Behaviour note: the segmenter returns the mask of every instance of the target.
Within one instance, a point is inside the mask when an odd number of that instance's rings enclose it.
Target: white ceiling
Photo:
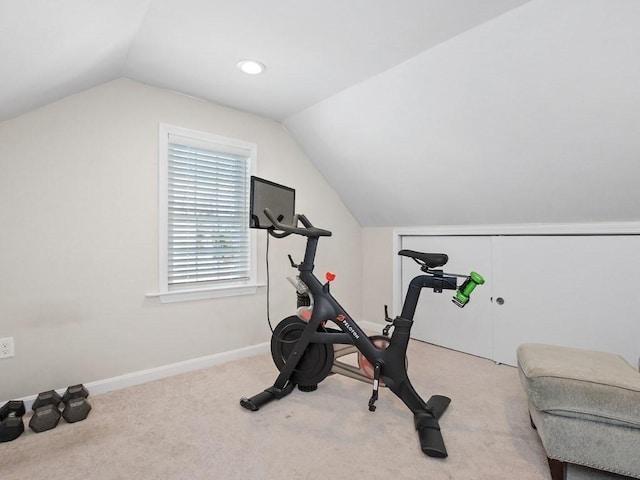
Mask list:
[[[327,97],[396,65],[433,46],[521,4],[527,0],[212,0],[0,0],[3,14],[0,23],[0,121],[117,77],[126,77],[281,120],[310,106]],[[243,75],[236,68],[237,61],[245,58],[258,59],[267,65],[267,73],[257,77]]]
[[[75,0],[0,0],[0,122],[114,78],[125,77],[281,120],[363,226],[573,222],[640,220],[640,50],[640,0]],[[252,57],[268,65],[265,75],[247,76],[236,70],[237,61]]]

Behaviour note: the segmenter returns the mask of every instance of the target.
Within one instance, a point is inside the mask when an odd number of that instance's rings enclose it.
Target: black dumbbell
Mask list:
[[[88,416],[91,406],[86,399],[89,395],[88,390],[82,384],[67,387],[67,389],[62,397],[54,390],[40,393],[34,402],[33,407],[34,413],[29,423],[30,428],[37,433],[43,432],[54,428],[58,425],[60,418],[64,418],[66,422],[71,423],[77,422],[83,420]],[[61,413],[59,407],[61,403],[65,405]]]
[[[0,408],[0,442],[6,442],[14,440],[20,436],[24,431],[24,424],[22,418],[26,411],[25,406],[23,401],[11,400]]]
[[[56,427],[61,417],[61,413],[58,407],[62,400],[59,394],[54,390],[40,393],[34,402],[32,408],[34,411],[33,415],[29,423],[29,427],[35,432],[40,433],[52,429]]]
[[[62,398],[62,400],[65,406],[61,416],[69,423],[77,422],[85,419],[88,415],[91,409],[91,406],[87,400],[89,393],[85,386],[81,384],[68,387]]]

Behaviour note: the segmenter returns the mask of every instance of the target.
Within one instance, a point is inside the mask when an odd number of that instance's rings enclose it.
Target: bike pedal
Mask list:
[[[380,363],[376,362],[374,369],[373,389],[372,394],[370,398],[368,403],[368,407],[369,411],[374,412],[376,409],[375,403],[378,399],[379,380],[381,375],[382,368]]]
[[[374,412],[375,412],[376,408],[375,402],[377,401],[378,397],[377,391],[374,391],[370,399],[369,400],[368,407],[369,411]]]

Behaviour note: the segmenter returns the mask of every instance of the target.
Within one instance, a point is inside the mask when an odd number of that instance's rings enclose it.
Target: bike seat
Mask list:
[[[448,259],[448,255],[440,253],[426,253],[410,250],[402,250],[398,252],[398,255],[412,258],[420,263],[424,264],[427,268],[435,268],[443,266],[447,263]]]

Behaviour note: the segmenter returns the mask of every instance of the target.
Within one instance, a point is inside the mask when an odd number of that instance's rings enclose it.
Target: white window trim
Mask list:
[[[146,297],[158,297],[162,303],[168,303],[251,294],[257,293],[257,244],[255,231],[250,230],[250,272],[249,279],[241,282],[228,282],[221,285],[202,287],[188,287],[169,290],[168,280],[168,150],[169,134],[176,135],[219,145],[233,149],[239,149],[250,152],[249,159],[249,169],[250,175],[254,175],[257,156],[257,145],[253,143],[192,130],[167,124],[159,123],[158,164],[158,223],[159,246],[158,265],[158,292],[147,294]]]

